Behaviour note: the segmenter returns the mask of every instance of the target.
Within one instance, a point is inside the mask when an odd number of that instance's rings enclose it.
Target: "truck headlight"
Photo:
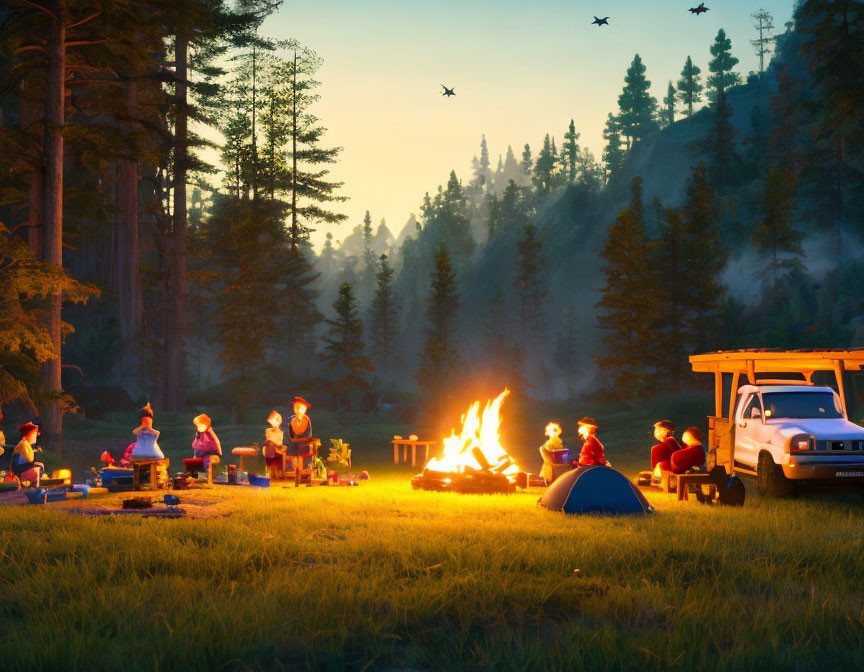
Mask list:
[[[805,452],[812,449],[813,439],[810,435],[796,435],[791,440],[789,446],[789,452],[795,453],[796,452]]]

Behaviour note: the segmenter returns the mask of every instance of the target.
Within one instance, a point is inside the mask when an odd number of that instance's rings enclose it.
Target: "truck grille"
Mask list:
[[[864,441],[860,440],[816,440],[816,451],[860,451],[864,450]]]

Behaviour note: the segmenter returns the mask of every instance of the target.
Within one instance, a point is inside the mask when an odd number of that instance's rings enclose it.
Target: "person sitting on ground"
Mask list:
[[[213,429],[210,418],[205,414],[201,414],[193,419],[193,423],[197,430],[192,446],[195,458],[202,458],[203,462],[202,466],[205,473],[210,465],[212,457],[222,455],[221,444]]]
[[[670,460],[673,453],[682,448],[674,436],[676,430],[676,426],[671,420],[661,420],[654,424],[654,437],[659,443],[652,447],[651,452],[651,466],[655,477],[659,479],[661,471],[671,471],[672,469]]]
[[[676,474],[683,474],[694,470],[705,464],[705,452],[702,443],[702,437],[701,430],[696,427],[690,427],[683,433],[682,440],[685,446],[673,453],[670,459],[671,471]]]
[[[20,490],[23,482],[28,482],[38,489],[41,479],[44,474],[44,464],[35,460],[35,452],[42,449],[33,447],[40,433],[38,426],[30,421],[19,427],[21,439],[15,448],[12,460],[12,470],[18,481],[18,489]]]
[[[284,437],[284,433],[281,427],[282,423],[282,416],[274,409],[267,418],[268,427],[265,431],[265,443],[262,449],[269,475],[271,479],[281,478],[285,478],[283,457],[286,453],[286,448],[283,444]]]
[[[608,464],[605,459],[604,454],[604,448],[601,442],[597,439],[596,434],[598,427],[596,422],[591,417],[583,417],[578,423],[578,433],[583,439],[584,443],[579,455],[578,460],[571,460],[571,464],[575,467],[592,466],[604,466]]]

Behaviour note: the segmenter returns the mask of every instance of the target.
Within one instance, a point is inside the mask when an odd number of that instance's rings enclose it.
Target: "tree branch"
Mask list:
[[[105,43],[111,41],[108,39],[102,39],[100,40],[83,40],[66,42],[63,46],[67,48],[73,46],[88,45]]]
[[[39,51],[47,55],[47,51],[44,47],[37,45],[25,45],[27,46],[20,47],[14,50],[12,54],[16,54],[22,53],[28,51]]]
[[[77,27],[94,19],[101,15],[102,13],[101,11],[97,11],[91,15],[81,20],[69,25],[66,29],[71,29]]]
[[[39,10],[47,14],[52,17],[55,21],[59,21],[58,16],[48,9],[48,8],[31,1],[32,0],[16,0],[20,3],[31,7]]]
[[[81,64],[70,64],[65,66],[65,70],[86,70],[96,72],[102,71],[102,68]]]

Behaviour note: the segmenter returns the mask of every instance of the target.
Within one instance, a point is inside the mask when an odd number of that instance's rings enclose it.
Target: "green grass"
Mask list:
[[[80,517],[57,510],[68,504],[0,509],[0,628],[3,634],[2,670],[268,670],[272,669],[393,670],[639,670],[862,669],[861,642],[864,625],[864,509],[856,497],[808,497],[787,501],[762,500],[753,494],[741,510],[677,503],[671,495],[650,494],[656,515],[636,518],[568,517],[536,507],[537,493],[508,496],[465,496],[411,491],[411,467],[364,463],[362,454],[359,468],[369,468],[373,479],[357,488],[218,488],[179,495],[200,500],[220,516],[175,520]],[[610,459],[630,474],[644,463],[646,424],[657,408],[592,408],[603,427]],[[378,458],[386,456],[387,422],[356,432],[370,441],[380,432]],[[666,400],[668,415],[686,416],[689,401]],[[568,409],[553,409],[570,424]]]

